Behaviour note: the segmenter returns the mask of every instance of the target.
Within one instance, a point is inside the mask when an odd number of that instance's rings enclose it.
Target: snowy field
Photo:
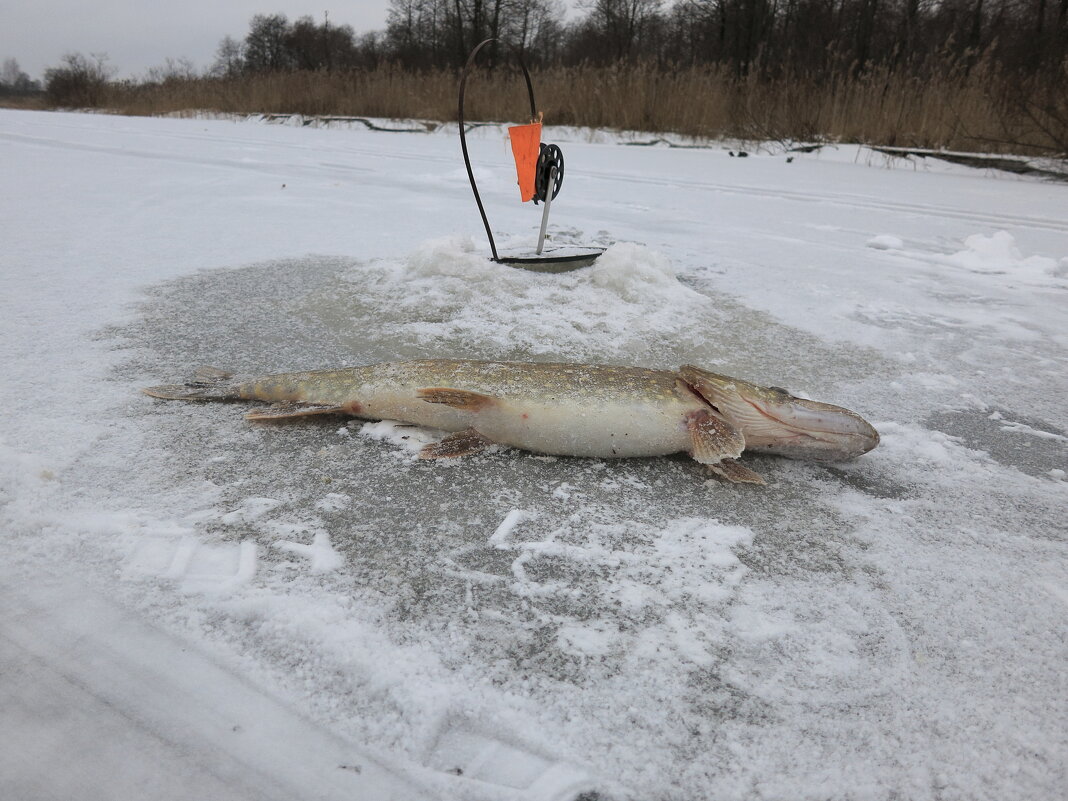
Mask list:
[[[568,801],[572,799],[1061,799],[1068,778],[1068,184],[888,159],[851,146],[801,154],[625,146],[619,138],[548,129],[546,140],[564,143],[568,177],[549,224],[556,243],[611,246],[592,269],[554,277],[491,264],[453,131],[409,135],[215,120],[148,119],[0,110],[0,402],[0,799],[389,799]],[[253,426],[234,405],[156,402],[138,388],[178,380],[203,364],[252,373],[340,366],[418,356],[587,361],[668,368],[691,362],[856,409],[881,431],[882,445],[851,464],[825,465],[746,457],[768,487],[726,486],[685,456],[619,461],[538,457],[508,449],[442,465],[414,458],[429,431],[336,418]],[[503,129],[488,126],[471,134],[476,173],[500,244],[533,243],[541,209],[520,204]]]

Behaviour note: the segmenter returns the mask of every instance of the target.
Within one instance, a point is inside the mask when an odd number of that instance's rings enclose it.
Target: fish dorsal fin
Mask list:
[[[732,459],[724,459],[718,463],[708,465],[710,470],[721,477],[732,483],[749,483],[762,485],[766,483],[762,476]]]
[[[702,409],[689,415],[687,425],[691,440],[690,454],[697,461],[703,464],[714,464],[723,460],[739,456],[745,448],[745,440],[741,431],[709,409]]]
[[[443,404],[460,410],[475,412],[480,411],[495,403],[496,399],[491,396],[467,390],[444,387],[417,388],[416,395],[419,399],[429,403]]]
[[[284,402],[270,405],[266,407],[254,410],[246,414],[246,419],[258,421],[267,420],[276,420],[325,414],[342,414],[347,412],[343,406],[337,406],[296,402]]]
[[[419,458],[424,459],[453,458],[478,453],[495,444],[473,428],[469,428],[450,435],[437,442],[426,446],[420,451]]]

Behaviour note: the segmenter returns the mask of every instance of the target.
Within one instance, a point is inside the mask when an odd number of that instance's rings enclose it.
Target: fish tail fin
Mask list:
[[[208,367],[198,367],[191,378],[184,384],[152,386],[141,390],[146,394],[155,398],[178,400],[234,400],[240,398],[231,381],[233,374],[219,369]]]

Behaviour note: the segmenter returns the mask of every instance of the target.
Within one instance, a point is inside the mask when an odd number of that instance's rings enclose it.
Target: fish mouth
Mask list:
[[[764,387],[687,365],[680,370],[681,377],[701,397],[743,432],[747,450],[768,452],[792,458],[821,461],[842,461],[854,458],[873,449],[879,442],[879,432],[858,414],[839,406],[797,397],[784,390],[774,387]]]
[[[781,455],[820,461],[840,461],[855,458],[875,448],[879,442],[879,436],[875,428],[857,414],[845,408],[805,399],[796,399],[793,403],[763,405],[747,400],[754,409],[765,417],[768,422],[766,426],[754,427],[751,435],[746,428],[746,448],[760,449]]]

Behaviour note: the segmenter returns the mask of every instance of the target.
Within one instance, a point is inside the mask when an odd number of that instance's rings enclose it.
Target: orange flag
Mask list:
[[[540,154],[540,144],[541,122],[537,122],[526,125],[515,126],[508,129],[513,154],[516,164],[518,182],[521,192],[522,201],[526,202],[534,198],[535,188],[535,175],[537,162]]]

